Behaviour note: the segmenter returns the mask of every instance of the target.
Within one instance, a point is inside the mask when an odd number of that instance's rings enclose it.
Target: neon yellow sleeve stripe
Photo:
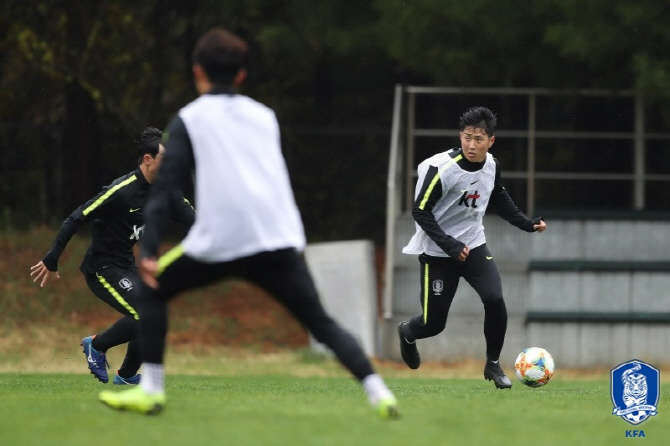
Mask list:
[[[94,210],[119,189],[131,183],[137,179],[136,175],[132,175],[132,176],[122,182],[111,188],[83,211],[84,217]]]
[[[183,245],[179,244],[167,251],[164,255],[159,258],[158,263],[158,273],[160,276],[167,266],[168,266],[179,258],[183,255]]]
[[[108,283],[104,277],[99,275],[96,272],[96,276],[99,281],[103,286],[114,298],[117,301],[125,308],[130,312],[135,320],[139,320],[139,316],[133,307]]]
[[[434,188],[435,184],[440,180],[440,174],[438,171],[434,177],[426,191],[422,200],[419,206],[419,210],[424,210],[427,202],[431,193]]]
[[[424,267],[424,271],[423,302],[423,321],[424,325],[427,324],[428,310],[429,283],[429,265],[425,263]]]
[[[462,155],[459,155],[452,159],[449,159],[433,178],[419,206],[419,210],[424,210],[427,202],[435,186],[440,179],[442,173],[447,169],[462,159]]]

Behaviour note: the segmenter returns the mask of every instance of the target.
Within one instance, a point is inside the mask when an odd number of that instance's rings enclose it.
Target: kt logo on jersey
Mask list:
[[[611,370],[611,396],[614,406],[613,415],[619,416],[629,423],[636,425],[646,421],[649,417],[657,414],[657,408],[660,396],[660,371],[651,365],[638,360],[633,360],[622,364]]]
[[[466,190],[462,190],[462,195],[458,203],[459,206],[463,206],[467,207],[476,208],[478,207],[476,201],[481,197],[478,193],[478,190],[471,194]]]

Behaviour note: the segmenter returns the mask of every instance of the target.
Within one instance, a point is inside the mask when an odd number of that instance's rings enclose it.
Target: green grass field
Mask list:
[[[558,378],[543,389],[528,389],[517,383],[511,391],[496,390],[483,379],[388,378],[388,382],[401,403],[402,419],[395,421],[382,421],[375,417],[357,383],[345,376],[289,376],[280,374],[235,376],[168,375],[168,404],[162,415],[150,416],[113,411],[96,400],[97,392],[106,387],[85,374],[0,374],[0,445],[166,445],[441,445],[452,444],[483,445],[615,445],[639,442],[649,445],[670,445],[670,417],[669,391],[663,391],[657,415],[636,427],[612,415],[608,380],[566,380]],[[646,438],[626,438],[626,430],[643,430]]]
[[[227,445],[236,446],[340,446],[543,445],[670,445],[670,374],[661,366],[662,394],[657,415],[636,427],[613,415],[609,389],[609,370],[570,371],[558,368],[555,378],[543,389],[529,389],[516,382],[511,391],[499,391],[482,378],[482,363],[437,364],[425,363],[415,372],[393,361],[374,362],[400,401],[401,420],[387,422],[377,419],[359,385],[331,360],[317,355],[307,348],[285,348],[295,344],[295,322],[246,288],[235,288],[223,299],[224,289],[215,289],[216,300],[202,293],[183,298],[173,313],[166,366],[168,403],[164,413],[154,417],[115,412],[97,401],[97,392],[112,385],[99,384],[88,372],[78,342],[84,336],[98,332],[116,319],[116,314],[89,293],[77,269],[88,239],[76,236],[62,259],[60,280],[42,289],[31,282],[28,268],[43,256],[56,231],[40,229],[24,233],[0,233],[0,270],[3,274],[0,302],[0,446],[119,446]],[[107,352],[112,367],[120,365],[126,348],[118,347]],[[249,320],[241,318],[247,308],[266,308],[262,319],[254,310]],[[643,430],[646,438],[626,438],[626,431]],[[504,368],[511,373],[511,363]]]

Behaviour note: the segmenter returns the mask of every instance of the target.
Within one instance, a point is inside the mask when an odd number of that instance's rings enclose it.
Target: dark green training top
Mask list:
[[[92,241],[86,253],[80,268],[83,273],[92,273],[107,265],[112,265],[124,268],[135,267],[135,261],[133,248],[144,232],[144,209],[151,187],[139,168],[123,176],[103,188],[98,194],[83,205],[79,207],[66,218],[51,248],[42,261],[49,271],[57,271],[59,258],[71,238],[86,221],[93,221]],[[170,206],[170,217],[186,231],[194,223],[195,211],[181,193]]]

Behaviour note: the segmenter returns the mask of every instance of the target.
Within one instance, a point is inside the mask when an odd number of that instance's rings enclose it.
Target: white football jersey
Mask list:
[[[209,262],[222,262],[267,251],[288,248],[304,249],[306,243],[302,222],[293,194],[286,165],[281,151],[279,126],[273,110],[245,95],[217,94],[201,96],[180,110],[179,117],[183,120],[192,144],[196,168],[195,191],[197,210],[195,223],[182,243],[185,253],[198,260]]]
[[[415,200],[426,201],[435,188],[429,186],[422,197],[418,197],[427,181],[434,186],[438,181],[441,186],[442,194],[433,207],[432,212],[438,225],[446,234],[467,245],[471,249],[486,243],[483,222],[483,218],[494,187],[496,172],[496,164],[492,155],[488,153],[481,169],[474,171],[465,170],[459,164],[467,163],[460,154],[455,155],[460,149],[454,149],[434,155],[422,162],[418,167],[418,178],[415,193]],[[416,223],[416,232],[402,252],[406,254],[425,254],[441,257],[449,257]],[[427,179],[426,176],[431,166],[437,167],[437,172],[432,179]]]

